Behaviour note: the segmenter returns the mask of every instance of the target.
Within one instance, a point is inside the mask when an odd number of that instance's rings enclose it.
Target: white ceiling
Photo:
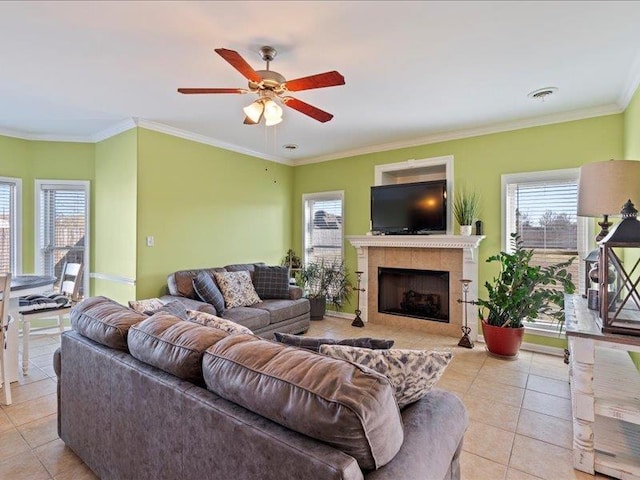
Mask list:
[[[95,140],[132,117],[144,125],[276,160],[298,163],[421,143],[434,139],[623,111],[640,79],[640,2],[557,1],[435,2],[368,1],[340,2],[73,2],[5,2],[0,2],[0,133],[30,138]],[[180,95],[177,87],[246,87],[246,80],[213,51],[219,47],[236,50],[256,69],[265,68],[257,50],[262,45],[273,45],[279,54],[270,67],[291,79],[335,69],[344,75],[347,85],[294,93],[295,97],[336,115],[332,121],[322,124],[286,107],[284,122],[276,127],[244,126],[242,107],[252,102],[253,95]],[[560,90],[544,103],[527,99],[528,92],[548,85]],[[287,142],[300,145],[294,153],[281,149]]]

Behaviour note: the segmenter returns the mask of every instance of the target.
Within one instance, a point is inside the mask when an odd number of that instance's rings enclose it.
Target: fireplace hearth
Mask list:
[[[378,267],[378,312],[440,322],[449,323],[449,272],[445,271],[411,269]]]

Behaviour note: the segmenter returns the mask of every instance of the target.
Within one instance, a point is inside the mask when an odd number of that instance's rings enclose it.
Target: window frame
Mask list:
[[[307,201],[330,200],[335,200],[339,198],[341,203],[342,221],[342,236],[340,250],[340,255],[341,261],[345,262],[344,251],[345,225],[344,190],[335,190],[337,191],[332,191],[308,193],[302,195],[302,260],[305,265],[308,263],[306,242],[307,238]]]
[[[91,228],[90,207],[91,198],[90,181],[86,180],[61,180],[35,179],[34,184],[34,265],[36,274],[43,274],[44,268],[40,251],[41,225],[41,194],[43,186],[48,186],[59,187],[63,189],[66,187],[82,187],[86,195],[85,212],[85,245],[83,257],[83,290],[85,293],[85,297],[89,295],[89,282],[90,242],[90,232]]]
[[[579,181],[579,168],[562,169],[514,173],[501,175],[501,248],[504,252],[510,249],[510,236],[512,232],[507,232],[508,198],[508,188],[511,184],[562,181]],[[594,219],[576,216],[578,223],[584,222],[582,227],[578,226],[578,255],[577,262],[583,261],[580,257],[580,244],[584,245],[586,255],[595,248],[594,234]],[[561,332],[557,327],[553,329],[547,326],[542,326],[524,321],[525,332],[541,336],[557,337]],[[583,278],[574,278],[574,283],[578,292],[583,282]],[[582,236],[579,234],[582,229]]]
[[[14,200],[15,208],[11,219],[13,223],[14,227],[11,240],[15,245],[13,258],[10,259],[11,267],[11,272],[14,277],[22,274],[22,190],[22,178],[0,176],[0,183],[10,183],[14,185]]]

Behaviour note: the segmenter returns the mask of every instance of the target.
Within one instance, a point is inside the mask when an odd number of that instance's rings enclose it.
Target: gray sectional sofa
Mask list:
[[[262,337],[271,339],[274,332],[282,332],[296,334],[306,332],[310,325],[309,301],[302,297],[303,293],[302,289],[296,286],[289,286],[289,298],[283,299],[268,299],[249,307],[237,307],[225,310],[221,315],[212,304],[201,302],[193,288],[193,280],[202,270],[213,277],[213,272],[238,271],[249,271],[252,275],[256,265],[264,265],[264,263],[259,263],[238,264],[201,269],[177,271],[169,275],[167,279],[167,294],[161,298],[165,303],[176,300],[181,302],[189,309],[207,312],[235,322],[249,328],[256,334]]]
[[[103,297],[93,297],[75,307],[71,316],[73,331],[63,333],[61,347],[53,357],[58,379],[58,422],[60,438],[102,479],[188,479],[297,480],[301,479],[368,480],[459,479],[462,442],[468,419],[463,403],[452,393],[434,388],[421,400],[399,411],[386,377],[350,363],[245,334],[232,334],[190,323],[161,312],[147,318]]]

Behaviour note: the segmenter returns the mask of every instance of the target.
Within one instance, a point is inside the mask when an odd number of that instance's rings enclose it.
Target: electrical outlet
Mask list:
[[[146,239],[146,243],[147,247],[153,247],[154,245],[154,237],[152,236],[147,236]]]

